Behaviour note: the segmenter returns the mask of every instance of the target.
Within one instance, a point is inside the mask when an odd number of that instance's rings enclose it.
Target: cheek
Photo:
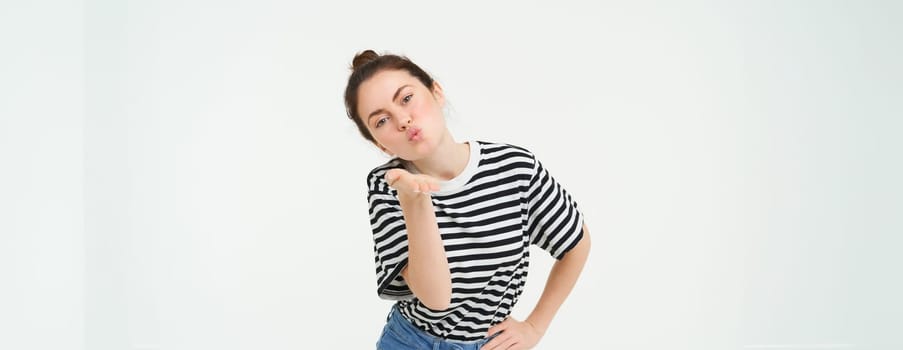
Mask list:
[[[381,128],[377,129],[371,130],[371,134],[377,142],[384,145],[392,143],[392,139],[390,134],[385,131],[389,128]]]
[[[427,101],[419,100],[412,106],[412,110],[419,116],[423,117],[424,116],[429,116],[436,113],[438,110],[435,106],[435,101]]]

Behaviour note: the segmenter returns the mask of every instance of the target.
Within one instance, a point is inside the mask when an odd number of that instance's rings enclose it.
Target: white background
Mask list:
[[[817,349],[903,349],[903,185],[903,105],[903,6],[896,1],[598,2],[334,2],[328,5],[268,1],[4,1],[0,14],[0,349],[372,349],[391,303],[377,298],[364,180],[368,170],[388,159],[362,139],[345,115],[342,96],[353,54],[367,48],[407,55],[441,82],[450,101],[449,126],[457,139],[505,142],[530,148],[581,205],[593,238],[593,250],[582,277],[537,349]],[[540,294],[553,259],[536,250],[525,296],[515,309],[514,317],[525,318]]]

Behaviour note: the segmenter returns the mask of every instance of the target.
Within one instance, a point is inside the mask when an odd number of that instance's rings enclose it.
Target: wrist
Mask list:
[[[530,319],[529,317],[523,321],[530,325],[533,329],[541,335],[544,335],[546,331],[548,325],[537,322],[538,321],[534,319]]]

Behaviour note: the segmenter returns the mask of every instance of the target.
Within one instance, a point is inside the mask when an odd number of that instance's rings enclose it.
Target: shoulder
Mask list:
[[[525,147],[513,144],[501,142],[478,141],[481,151],[482,159],[519,161],[529,163],[531,166],[537,162],[534,153]]]
[[[394,158],[372,169],[367,176],[367,183],[369,191],[374,192],[391,192],[385,179],[385,175],[388,170],[396,168],[404,168],[401,158]]]

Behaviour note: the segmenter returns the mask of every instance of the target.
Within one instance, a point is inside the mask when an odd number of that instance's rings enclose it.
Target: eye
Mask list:
[[[387,116],[380,118],[375,125],[376,129],[377,128],[384,124],[388,118]]]
[[[406,95],[402,100],[403,104],[405,104],[409,102],[413,95],[414,94],[408,94],[410,95]]]

